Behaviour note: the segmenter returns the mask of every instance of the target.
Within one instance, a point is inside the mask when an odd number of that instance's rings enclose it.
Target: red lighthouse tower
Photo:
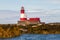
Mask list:
[[[27,16],[26,18],[24,7],[21,7],[20,13],[21,13],[20,21],[26,21],[27,20]]]

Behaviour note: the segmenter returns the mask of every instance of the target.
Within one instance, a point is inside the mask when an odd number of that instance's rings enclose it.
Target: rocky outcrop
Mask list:
[[[8,38],[15,37],[19,36],[23,34],[60,34],[60,25],[55,25],[43,24],[34,24],[23,26],[24,25],[11,24],[0,24],[0,38]]]

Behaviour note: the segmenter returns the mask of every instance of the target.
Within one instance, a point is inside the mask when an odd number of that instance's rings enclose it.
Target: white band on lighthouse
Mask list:
[[[25,14],[21,14],[21,18],[26,18],[26,15]]]

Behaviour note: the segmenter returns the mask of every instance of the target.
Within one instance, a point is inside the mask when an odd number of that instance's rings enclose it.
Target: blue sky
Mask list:
[[[18,0],[0,0],[0,10],[18,10],[18,3],[17,5]]]
[[[0,24],[3,23],[16,23],[19,19],[20,16],[19,11],[22,5],[23,6],[25,7],[25,10],[27,10],[26,13],[28,16],[29,17],[40,17],[41,19],[41,21],[49,23],[47,22],[60,22],[60,0],[0,0]],[[2,10],[2,11],[1,12],[1,10]],[[28,12],[27,13],[27,11],[28,11]],[[28,15],[28,13],[29,13],[29,14]]]
[[[60,0],[0,0],[0,10],[17,10],[15,11],[20,10],[20,7],[23,6],[28,10],[28,9],[32,9],[30,10],[35,9],[33,10],[38,9],[60,9]]]

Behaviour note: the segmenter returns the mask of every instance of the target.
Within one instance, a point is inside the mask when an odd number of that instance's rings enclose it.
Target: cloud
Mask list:
[[[12,23],[16,23],[18,20],[19,16],[19,12],[15,11],[7,10],[0,10],[0,24]]]
[[[26,11],[27,18],[35,17],[39,17],[42,22],[47,22],[45,23],[52,22],[60,22],[60,10],[52,9],[54,10],[41,10],[37,9],[37,11],[35,10],[31,12],[32,11],[28,12],[30,11]],[[4,24],[5,23],[6,24],[7,23],[11,24],[9,23],[13,24],[11,23],[17,23],[18,20],[20,20],[20,13],[17,11],[18,12],[14,11],[1,11],[0,9],[0,24]],[[38,12],[38,10],[39,10],[39,11]]]
[[[7,10],[0,10],[0,19],[9,18],[16,16],[20,15],[19,14],[18,12]]]

